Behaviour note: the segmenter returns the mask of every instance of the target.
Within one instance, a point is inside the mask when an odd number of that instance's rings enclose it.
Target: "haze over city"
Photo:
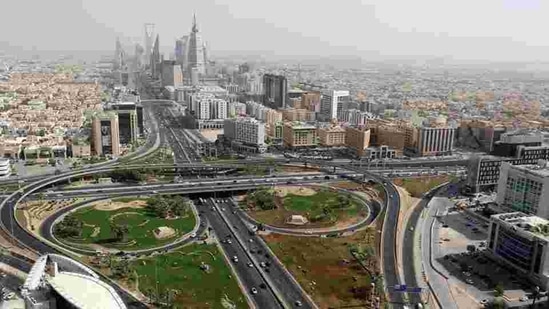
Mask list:
[[[197,14],[200,30],[208,40],[214,55],[243,54],[263,54],[266,58],[280,56],[352,56],[374,61],[390,58],[414,58],[410,56],[431,56],[470,60],[511,61],[549,61],[549,37],[539,34],[549,26],[549,21],[545,18],[549,13],[549,4],[538,0],[437,1],[431,0],[314,1],[310,0],[294,1],[213,0],[187,1],[166,0],[154,5],[149,1],[137,0],[108,1],[104,0],[61,0],[52,2],[23,0],[3,4],[4,12],[14,12],[14,14],[5,14],[0,21],[0,27],[11,30],[3,32],[0,41],[28,49],[62,51],[74,50],[105,51],[110,50],[116,37],[141,38],[142,22],[156,23],[156,32],[161,34],[162,51],[173,51],[172,41],[189,31],[193,12]],[[24,18],[15,12],[25,12]]]

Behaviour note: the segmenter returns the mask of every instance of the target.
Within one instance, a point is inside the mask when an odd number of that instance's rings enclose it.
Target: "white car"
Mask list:
[[[193,233],[189,236],[192,238],[196,238],[197,236],[197,234],[195,233]]]

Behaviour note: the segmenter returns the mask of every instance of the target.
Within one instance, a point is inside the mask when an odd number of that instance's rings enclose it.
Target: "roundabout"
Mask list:
[[[236,200],[240,207],[239,215],[246,221],[254,225],[261,225],[265,230],[279,233],[301,235],[307,234],[314,235],[322,235],[350,231],[370,224],[381,210],[378,202],[339,188],[316,185],[304,185],[300,186],[292,185],[284,185],[270,188],[261,188],[256,191],[245,196],[239,196]]]
[[[98,199],[82,202],[61,210],[47,218],[39,229],[40,236],[60,247],[79,254],[92,255],[98,252],[116,252],[121,251],[139,254],[147,254],[155,251],[172,249],[187,243],[191,240],[190,235],[196,232],[201,232],[200,225],[196,211],[191,202],[185,199],[177,197],[173,199],[187,204],[176,215],[172,212],[160,213],[156,212],[156,203],[170,201],[170,197],[156,197],[145,199],[121,198],[111,200],[107,199]],[[177,207],[172,199],[172,207]]]

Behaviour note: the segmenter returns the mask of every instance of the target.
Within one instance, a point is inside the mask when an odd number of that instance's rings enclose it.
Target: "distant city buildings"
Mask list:
[[[175,60],[164,60],[162,63],[161,76],[162,86],[164,87],[168,86],[179,87],[183,87],[183,74],[181,68],[181,66],[177,64]]]

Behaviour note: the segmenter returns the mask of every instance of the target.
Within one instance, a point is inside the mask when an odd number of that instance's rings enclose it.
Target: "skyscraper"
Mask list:
[[[198,28],[196,20],[196,14],[193,17],[193,23],[191,32],[188,43],[188,67],[187,71],[191,73],[192,68],[196,68],[199,74],[206,74],[205,67],[205,52],[204,43],[201,35]]]
[[[275,109],[282,108],[286,108],[287,86],[287,81],[286,77],[278,75],[266,74],[263,77],[263,86],[265,94],[264,101],[265,105]]]
[[[177,64],[181,66],[182,70],[185,70],[187,66],[188,56],[188,47],[189,37],[190,36],[186,35],[175,41],[177,42],[176,43],[175,48],[175,59]]]
[[[159,47],[159,35],[157,35],[154,44],[151,57],[150,60],[150,64],[151,72],[154,78],[159,78],[160,76],[160,69],[161,63]]]
[[[126,65],[125,60],[125,53],[119,38],[117,38],[116,41],[115,54],[113,63],[114,65],[114,70],[119,70],[124,69]]]
[[[144,53],[145,63],[149,63],[152,52],[154,39],[154,29],[155,25],[151,23],[148,23],[144,24],[144,47],[145,49]]]

